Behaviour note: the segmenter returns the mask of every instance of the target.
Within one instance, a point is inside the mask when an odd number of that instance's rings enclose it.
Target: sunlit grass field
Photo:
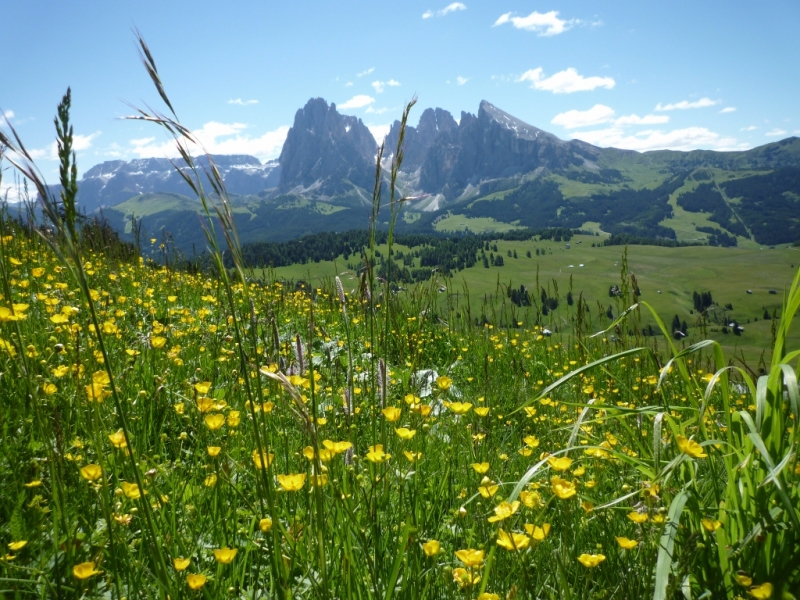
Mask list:
[[[63,195],[51,197],[26,150],[5,136],[1,140],[41,195],[50,226],[37,230],[0,217],[0,541],[0,592],[6,598],[339,598],[468,599],[793,598],[800,584],[800,467],[797,460],[798,350],[786,338],[800,303],[800,271],[786,288],[763,376],[736,366],[714,340],[677,349],[647,294],[639,299],[629,267],[619,266],[612,318],[593,318],[585,303],[576,303],[572,334],[550,337],[544,323],[478,323],[481,306],[443,300],[437,278],[402,292],[375,276],[376,246],[371,242],[357,278],[293,287],[270,278],[255,283],[244,270],[229,202],[212,170],[208,183],[221,191],[219,204],[212,203],[186,145],[189,136],[173,116],[142,114],[176,134],[188,177],[205,209],[211,266],[208,271],[177,270],[134,257],[113,241],[94,251],[76,216],[68,92],[57,117]],[[400,200],[376,194],[374,205],[398,217]],[[145,62],[170,112],[151,55],[140,38]],[[639,335],[645,317],[667,335],[659,340]],[[224,269],[223,248],[236,267]],[[394,183],[400,162],[388,174]]]
[[[628,246],[628,270],[636,276],[644,299],[668,322],[676,315],[689,325],[687,344],[708,338],[718,341],[729,355],[740,357],[755,369],[763,355],[768,361],[772,342],[772,322],[764,319],[764,312],[780,311],[783,291],[790,285],[800,263],[800,248],[723,248],[703,246],[676,248],[649,246]],[[608,293],[610,286],[619,284],[624,246],[599,246],[603,237],[576,235],[568,244],[549,241],[497,241],[497,253],[504,258],[504,266],[485,269],[481,263],[446,278],[439,276],[439,281],[464,303],[465,285],[473,311],[479,314],[484,304],[486,317],[510,320],[511,303],[506,292],[508,286],[517,287],[523,285],[535,293],[537,281],[553,295],[555,279],[561,299],[560,307],[544,319],[543,324],[554,330],[572,331],[574,311],[564,300],[571,286],[575,299],[581,294],[591,307],[592,316],[596,321],[600,313],[598,302],[605,309],[613,302]],[[272,276],[293,281],[305,280],[316,286],[338,275],[346,282],[355,277],[349,266],[358,265],[358,258],[274,268]],[[716,303],[704,332],[697,322],[699,315],[694,311],[693,292],[711,291]],[[541,319],[535,307],[515,308],[516,319],[531,326]],[[744,330],[740,336],[723,332],[722,327],[734,320],[742,324]],[[795,327],[789,334],[793,347],[800,347],[800,328]],[[656,327],[655,319],[645,312],[643,322]],[[250,273],[257,278],[270,275],[257,268]],[[387,250],[385,245],[378,248],[385,257]],[[395,250],[408,252],[407,247]],[[724,309],[729,303],[733,310]]]

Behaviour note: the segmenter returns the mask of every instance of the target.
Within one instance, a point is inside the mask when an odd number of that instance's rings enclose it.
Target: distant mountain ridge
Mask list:
[[[431,107],[422,112],[417,124],[407,126],[404,141],[404,159],[398,182],[404,195],[419,198],[405,203],[400,229],[419,232],[518,227],[579,227],[592,222],[607,232],[642,237],[680,239],[732,243],[749,240],[767,244],[784,243],[800,238],[800,139],[792,137],[746,151],[720,152],[706,150],[645,152],[597,147],[578,140],[567,141],[520,120],[487,101],[481,101],[476,114],[462,112],[458,121],[446,110]],[[262,163],[253,156],[213,156],[234,202],[243,241],[288,239],[310,233],[365,227],[369,219],[378,144],[361,118],[339,114],[336,105],[314,97],[298,110],[278,159]],[[90,168],[79,183],[78,206],[88,214],[100,209],[119,230],[130,231],[130,217],[142,218],[146,229],[170,231],[179,245],[205,244],[196,225],[200,207],[169,159],[140,159],[129,161],[109,161]],[[395,121],[385,137],[383,183],[399,138],[400,123]],[[207,159],[200,156],[197,163],[204,168]]]
[[[165,158],[146,158],[127,161],[118,160],[101,163],[86,171],[80,182],[78,200],[80,208],[87,213],[103,208],[113,207],[139,194],[150,193],[176,193],[188,195],[191,191],[170,160]],[[278,185],[281,169],[278,161],[268,161],[263,164],[255,157],[244,155],[219,155],[212,158],[224,179],[229,193],[241,195],[252,195]],[[197,157],[198,164],[202,167],[208,164],[205,156]]]

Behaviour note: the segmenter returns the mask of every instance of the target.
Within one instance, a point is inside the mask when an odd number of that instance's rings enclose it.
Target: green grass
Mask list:
[[[453,215],[451,214],[436,222],[434,229],[440,232],[462,232],[467,231],[478,234],[489,232],[505,232],[520,228],[522,227],[498,221],[492,218],[484,217],[480,217],[474,218],[463,215]]]
[[[718,341],[731,353],[742,353],[750,363],[756,363],[771,343],[771,322],[763,320],[764,311],[780,310],[782,293],[800,264],[800,250],[794,248],[762,249],[758,247],[744,248],[630,246],[628,250],[629,269],[637,278],[645,300],[651,303],[660,314],[670,320],[676,314],[690,325],[690,340],[700,339],[700,331],[694,325],[698,316],[693,313],[692,292],[710,291],[721,308],[730,302],[734,310],[724,312],[744,325],[746,331],[740,336],[722,334],[721,325],[709,325],[708,337]],[[565,243],[545,242],[497,242],[499,254],[504,257],[505,266],[486,269],[480,264],[455,274],[452,281],[452,289],[457,290],[466,282],[473,307],[478,306],[486,299],[499,307],[504,299],[496,294],[498,275],[502,284],[535,288],[537,265],[539,269],[540,288],[556,280],[562,300],[566,297],[572,275],[574,297],[582,293],[596,314],[598,302],[607,307],[611,301],[608,295],[609,286],[619,283],[622,246],[591,247],[592,243],[601,243],[602,237],[578,235],[574,237],[567,251]],[[302,279],[318,282],[344,272],[346,261],[340,260],[276,268],[274,276],[287,279]],[[559,309],[552,314],[556,321],[567,314]],[[800,332],[795,331],[792,340],[800,346]],[[508,250],[517,251],[518,259],[507,257]],[[535,256],[536,248],[547,254]],[[532,252],[532,258],[525,258],[526,251]],[[775,289],[780,295],[768,294]],[[645,321],[654,324],[645,314]]]

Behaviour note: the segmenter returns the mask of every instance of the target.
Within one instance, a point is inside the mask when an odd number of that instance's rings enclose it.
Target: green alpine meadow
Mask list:
[[[648,40],[615,9],[583,5],[527,15],[499,6],[411,4],[388,9],[360,3],[357,11],[314,0],[302,5],[256,6],[228,30],[229,7],[191,6],[93,7],[98,27],[133,12],[176,57],[158,63],[138,28],[133,36],[152,94],[93,130],[87,126],[103,101],[97,88],[59,87],[50,146],[38,143],[40,80],[55,77],[52,64],[24,76],[37,91],[26,106],[12,78],[14,109],[0,112],[0,597],[12,600],[374,600],[793,600],[800,597],[800,221],[800,139],[789,134],[793,117],[775,109],[794,82],[770,91],[760,81],[772,67],[733,87],[729,58],[714,59],[727,84],[711,83],[709,64],[696,72],[684,48],[666,52],[661,33],[675,31],[667,9],[647,7]],[[259,136],[243,114],[267,103],[259,78],[273,68],[288,84],[270,83],[273,102],[290,105],[313,87],[350,96],[338,105],[314,96],[280,126]],[[42,24],[59,21],[63,76],[95,43],[78,21],[88,13],[77,6],[42,8]],[[520,111],[517,96],[555,98],[557,137],[481,99],[486,87]],[[713,14],[715,26],[752,47],[731,19],[784,42],[794,8],[782,16]],[[639,102],[677,68],[696,91],[643,110],[606,100],[617,86]],[[109,37],[93,56],[94,79],[132,90]],[[477,114],[421,107],[411,84],[444,91],[442,105],[477,103]],[[734,89],[760,89],[758,120],[743,98],[733,106]],[[196,108],[207,100],[227,115],[199,124]],[[197,39],[224,54],[224,63],[197,50]],[[509,66],[485,65],[505,47]],[[682,21],[693,49],[702,31]],[[703,127],[680,120],[706,110]],[[258,61],[237,51],[249,39]],[[576,50],[563,39],[596,39]],[[470,70],[451,53],[470,55]],[[598,101],[575,105],[581,93]],[[708,7],[692,7],[700,22]]]

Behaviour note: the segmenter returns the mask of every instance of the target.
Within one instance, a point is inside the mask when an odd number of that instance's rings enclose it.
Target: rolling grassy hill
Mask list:
[[[716,305],[711,312],[705,336],[720,341],[730,353],[742,354],[748,362],[755,364],[771,342],[772,321],[764,320],[764,312],[780,311],[783,288],[789,284],[800,262],[800,249],[787,247],[771,249],[754,245],[740,248],[722,248],[702,246],[671,248],[648,246],[628,246],[628,268],[637,278],[642,294],[641,299],[651,304],[668,325],[676,314],[689,325],[687,343],[705,338],[697,324],[697,313],[693,313],[693,292],[711,291]],[[568,322],[575,309],[565,303],[571,280],[574,299],[582,293],[600,330],[604,312],[614,301],[609,296],[609,286],[619,284],[623,246],[600,246],[603,236],[576,235],[568,244],[545,241],[496,241],[497,251],[490,253],[504,257],[504,266],[484,268],[480,260],[476,266],[458,272],[448,281],[440,280],[461,303],[466,288],[473,314],[508,322],[512,311],[523,322],[529,322],[535,315],[534,308],[513,306],[506,294],[507,285],[517,289],[522,284],[534,294],[538,269],[539,286],[550,290],[549,295],[553,295],[555,280],[560,298],[559,308],[544,318],[552,328],[570,329]],[[348,260],[325,261],[274,268],[272,273],[279,278],[317,282],[340,275],[346,287],[357,288],[358,279],[351,268],[358,262],[352,255]],[[723,326],[735,320],[745,328],[740,336],[723,332]],[[643,323],[657,326],[646,310],[642,314]],[[800,342],[800,331],[794,331],[793,342]],[[254,270],[255,277],[268,275]],[[386,246],[378,248],[385,255]],[[724,309],[727,304],[732,305],[732,310]],[[398,252],[409,248],[395,247]]]

